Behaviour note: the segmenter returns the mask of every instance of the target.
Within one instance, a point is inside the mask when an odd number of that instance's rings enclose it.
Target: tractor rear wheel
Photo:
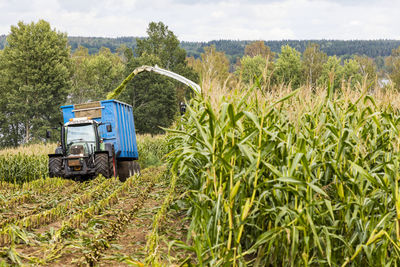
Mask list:
[[[49,157],[49,161],[48,165],[49,171],[49,177],[60,177],[62,174],[62,157]]]
[[[107,153],[101,153],[95,155],[95,172],[97,177],[100,174],[107,178],[110,178],[112,175],[110,171],[109,164],[109,158]]]

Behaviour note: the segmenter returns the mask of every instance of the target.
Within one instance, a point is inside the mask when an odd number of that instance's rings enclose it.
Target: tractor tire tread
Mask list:
[[[49,177],[57,177],[61,176],[62,170],[62,157],[51,157],[50,156],[48,165],[49,169]]]
[[[96,176],[98,176],[100,174],[107,178],[109,178],[113,175],[110,175],[109,161],[108,156],[107,154],[97,154],[95,158],[95,166]]]

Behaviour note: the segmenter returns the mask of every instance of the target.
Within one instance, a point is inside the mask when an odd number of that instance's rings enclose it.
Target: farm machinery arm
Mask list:
[[[157,66],[142,66],[135,69],[118,87],[107,95],[107,99],[112,99],[117,97],[125,88],[128,82],[131,80],[138,74],[145,71],[149,72],[153,72],[172,78],[181,82],[187,85],[193,89],[196,93],[201,93],[201,89],[199,85],[188,79],[176,73],[161,68],[156,65]]]

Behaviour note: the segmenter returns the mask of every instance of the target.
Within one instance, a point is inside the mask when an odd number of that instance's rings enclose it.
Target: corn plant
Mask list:
[[[376,105],[375,100],[364,91],[354,101],[332,93],[329,87],[325,98],[316,97],[312,109],[304,108],[299,114],[291,108],[304,105],[298,90],[274,102],[267,101],[254,89],[245,93],[235,92],[230,97],[221,99],[217,109],[212,107],[211,100],[199,95],[188,106],[188,113],[174,131],[171,146],[176,148],[170,155],[168,160],[172,167],[172,172],[180,175],[179,180],[187,185],[191,216],[187,248],[196,253],[196,260],[199,265],[226,266],[246,265],[259,266],[362,266],[397,266],[400,261],[400,203],[398,183],[400,113],[389,105]]]
[[[142,169],[152,166],[157,166],[162,164],[162,159],[165,154],[167,154],[169,149],[165,135],[152,136],[150,135],[137,135],[138,148],[139,158],[139,163]]]

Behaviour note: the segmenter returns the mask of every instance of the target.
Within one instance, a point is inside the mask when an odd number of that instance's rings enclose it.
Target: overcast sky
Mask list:
[[[11,24],[15,26],[20,19],[26,23],[40,19],[44,19],[59,31],[65,32],[70,36],[95,36],[108,37],[131,36],[146,36],[146,29],[149,22],[154,21],[162,21],[177,35],[180,40],[189,41],[206,41],[218,39],[251,40],[314,39],[400,39],[400,0],[246,0],[100,0],[0,0],[0,34],[9,34]]]

